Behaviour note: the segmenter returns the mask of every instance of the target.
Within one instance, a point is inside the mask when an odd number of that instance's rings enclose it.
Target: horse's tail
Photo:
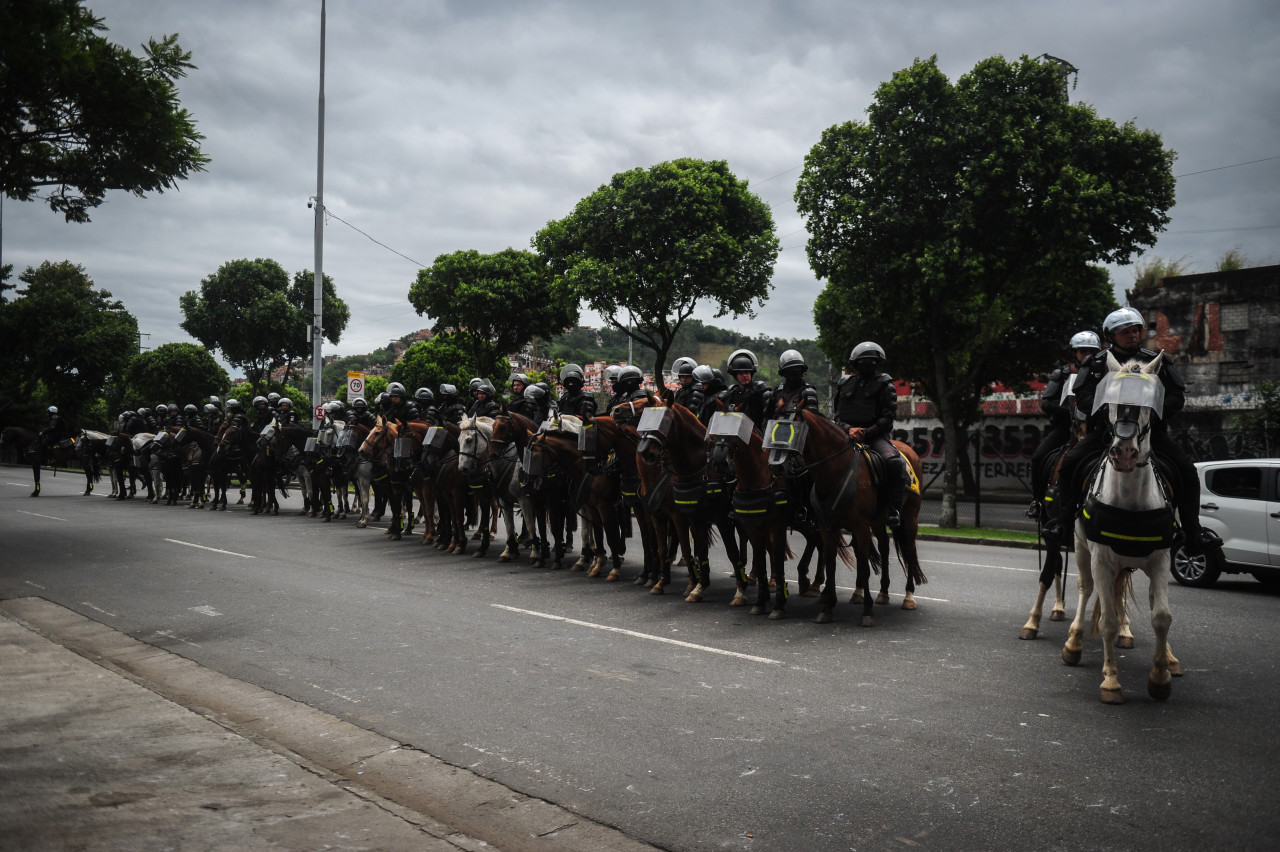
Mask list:
[[[845,542],[842,534],[837,533],[836,540],[837,553],[840,559],[847,567],[856,568],[857,562],[856,555],[850,543]]]
[[[896,553],[906,576],[910,578],[915,585],[922,585],[928,582],[920,564],[914,535],[909,535],[906,529],[901,525],[893,531],[893,539]]]

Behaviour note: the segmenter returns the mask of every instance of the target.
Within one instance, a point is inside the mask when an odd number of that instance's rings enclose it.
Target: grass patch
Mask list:
[[[1020,531],[968,526],[961,526],[955,529],[941,528],[936,526],[920,525],[919,532],[926,534],[936,534],[977,539],[993,539],[1032,542],[1037,542],[1037,533]]]

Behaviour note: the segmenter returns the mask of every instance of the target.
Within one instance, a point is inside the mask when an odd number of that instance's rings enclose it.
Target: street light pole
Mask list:
[[[312,346],[312,388],[313,428],[319,428],[321,423],[314,413],[314,408],[321,403],[323,315],[323,237],[324,215],[323,193],[325,104],[324,88],[325,68],[326,4],[322,1],[320,39],[317,175],[317,187],[315,199],[313,298],[313,314],[310,331]]]

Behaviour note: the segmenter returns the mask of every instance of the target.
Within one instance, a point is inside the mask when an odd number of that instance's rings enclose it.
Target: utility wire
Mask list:
[[[1276,155],[1255,160],[1223,166],[1206,169],[1174,176],[1175,179],[1217,171],[1247,165],[1280,159],[1280,155]]]
[[[335,219],[364,236],[376,244],[413,263],[421,269],[427,268],[427,264],[423,264],[378,240],[335,214],[326,205],[324,212],[326,216]]]

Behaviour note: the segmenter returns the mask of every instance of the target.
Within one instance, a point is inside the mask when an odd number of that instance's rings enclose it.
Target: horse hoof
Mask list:
[[[858,605],[862,605],[864,598],[863,593],[859,590],[855,590],[851,596],[849,602],[851,604]]]
[[[691,603],[696,603],[704,601],[704,591],[701,586],[697,586],[685,596],[684,601]]]
[[[634,580],[633,584],[639,586],[643,586],[647,584],[647,579],[645,576],[641,575]]]
[[[1038,636],[1038,630],[1024,627],[1020,632],[1018,638],[1021,640],[1035,640]]]
[[[1062,653],[1062,657],[1065,664],[1073,666],[1079,664],[1082,655],[1080,650],[1072,650],[1064,646]]]
[[[587,572],[586,576],[589,578],[595,578],[600,577],[602,573],[602,568],[598,565],[593,565],[590,571]]]
[[[1122,649],[1134,649],[1134,638],[1131,636],[1118,636],[1115,642],[1115,647]]]
[[[774,609],[769,613],[768,618],[771,620],[781,620],[787,617],[784,609]]]
[[[747,605],[748,601],[746,596],[741,589],[737,589],[735,595],[730,604],[731,607],[741,607]]]
[[[1066,620],[1065,611],[1061,610],[1053,610],[1050,615],[1050,621],[1057,622],[1061,622]]]
[[[861,617],[860,626],[866,628],[875,627],[875,620],[873,616],[865,615]]]
[[[749,612],[750,615],[757,616],[765,614],[768,610],[765,606],[759,604],[752,606]]]
[[[814,622],[818,624],[825,624],[832,623],[834,619],[832,613],[827,611],[820,611],[814,619]]]
[[[884,593],[879,593],[875,600],[875,604],[880,605],[886,605],[890,603],[890,599],[888,595]]]
[[[913,597],[905,597],[901,606],[901,609],[909,611],[913,611],[917,609],[917,603]]]
[[[1125,700],[1121,689],[1104,689],[1100,689],[1100,698],[1103,703],[1115,705],[1123,704]]]
[[[814,587],[812,586],[800,594],[803,596],[813,598],[819,597],[821,593],[820,587]]]
[[[621,573],[619,569],[615,568],[610,571],[610,572],[605,579],[606,582],[615,582],[621,579]]]
[[[1168,667],[1169,673],[1174,677],[1183,677],[1183,672],[1179,662],[1175,660],[1171,660]]]
[[[1150,679],[1148,685],[1148,692],[1151,698],[1158,700],[1164,700],[1170,698],[1172,690],[1170,681],[1162,684]]]
[[[500,563],[506,563],[511,561],[511,557],[505,553],[500,555],[497,561]]]
[[[471,558],[476,559],[483,557],[486,553],[482,550],[477,550],[477,552],[473,553]]]
[[[664,595],[664,587],[660,584],[655,584],[650,589],[648,593],[651,595]]]

